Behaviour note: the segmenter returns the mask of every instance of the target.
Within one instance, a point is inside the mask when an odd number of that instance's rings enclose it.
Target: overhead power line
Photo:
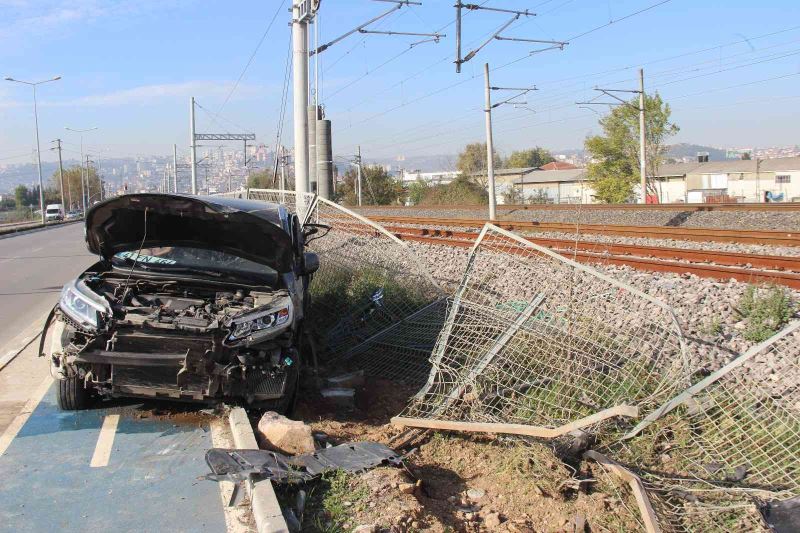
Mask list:
[[[229,92],[217,113],[221,113],[224,108],[238,87],[243,78],[269,33],[277,17],[285,5],[286,0],[282,0],[269,23],[267,27],[237,79],[234,85]]]

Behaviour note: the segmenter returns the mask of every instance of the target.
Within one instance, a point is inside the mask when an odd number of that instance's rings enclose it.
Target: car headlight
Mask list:
[[[288,300],[280,306],[261,311],[249,313],[232,319],[230,324],[231,332],[228,338],[231,341],[238,341],[253,335],[260,336],[258,333],[269,334],[286,328],[282,327],[291,324],[293,308],[290,300]]]
[[[73,280],[65,285],[62,290],[59,306],[67,315],[81,326],[90,329],[97,329],[99,326],[100,316],[111,312],[107,302],[103,298],[92,291],[86,285],[82,280]]]

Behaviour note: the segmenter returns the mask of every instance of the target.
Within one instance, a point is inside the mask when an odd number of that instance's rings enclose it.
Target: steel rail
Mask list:
[[[598,263],[606,265],[626,266],[645,271],[685,274],[693,274],[699,277],[720,280],[734,279],[741,282],[756,284],[778,284],[794,289],[800,289],[800,274],[795,273],[759,270],[709,264],[688,263],[677,261],[644,258],[638,257],[612,255],[582,251],[573,251],[568,254],[576,261],[584,263]],[[413,235],[400,233],[395,233],[397,237],[403,240],[420,242],[427,244],[442,245],[469,248],[474,245],[474,239],[453,238]],[[520,253],[530,253],[521,250]]]
[[[768,255],[664,247],[606,243],[594,241],[577,241],[569,239],[539,238],[523,237],[527,241],[562,252],[582,251],[599,254],[622,255],[668,259],[698,263],[710,263],[727,266],[747,266],[764,269],[800,272],[800,257]],[[426,236],[453,239],[473,239],[478,233],[412,227],[394,226],[388,225],[384,228],[397,235]]]
[[[504,211],[549,210],[561,211],[596,210],[600,211],[609,210],[626,210],[659,211],[664,210],[686,212],[739,211],[800,211],[800,202],[776,202],[774,203],[722,203],[714,204],[706,203],[630,204],[570,204],[566,203],[552,204],[499,204],[497,208]],[[458,204],[460,205],[436,205],[420,207],[426,210],[466,209],[482,212],[484,208],[480,206]],[[380,209],[412,210],[416,207],[393,205],[391,206],[380,206]]]
[[[645,238],[653,238],[710,242],[722,242],[767,245],[800,246],[800,232],[756,230],[739,230],[658,226],[636,226],[593,224],[579,224],[578,229],[581,234],[598,234]],[[383,223],[395,223],[406,224],[480,228],[488,221],[484,219],[411,217],[377,216],[370,216],[371,220]],[[569,223],[501,220],[492,222],[499,227],[513,231],[541,231],[575,233],[577,224]]]

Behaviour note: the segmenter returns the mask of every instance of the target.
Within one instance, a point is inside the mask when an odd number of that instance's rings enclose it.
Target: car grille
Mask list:
[[[266,374],[251,374],[247,376],[246,383],[248,392],[254,396],[256,400],[274,399],[282,397],[285,391],[287,380],[287,373],[277,373],[273,375]]]

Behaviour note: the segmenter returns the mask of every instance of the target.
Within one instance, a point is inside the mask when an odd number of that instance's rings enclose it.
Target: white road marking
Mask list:
[[[114,437],[119,423],[120,415],[115,414],[105,416],[100,432],[94,453],[90,463],[90,467],[104,467],[108,465],[113,446]]]
[[[237,507],[232,507],[228,505],[234,488],[234,483],[227,481],[218,482],[227,532],[230,533],[247,533],[253,530],[247,525],[252,522],[251,511],[249,505],[241,505]],[[233,447],[232,438],[228,427],[224,419],[216,418],[210,422],[212,442],[213,447],[225,448],[229,448]],[[243,486],[240,490],[244,491]]]
[[[2,456],[18,433],[24,425],[49,389],[53,381],[52,377],[48,375],[35,390],[30,398],[17,416],[0,436],[0,456]]]

